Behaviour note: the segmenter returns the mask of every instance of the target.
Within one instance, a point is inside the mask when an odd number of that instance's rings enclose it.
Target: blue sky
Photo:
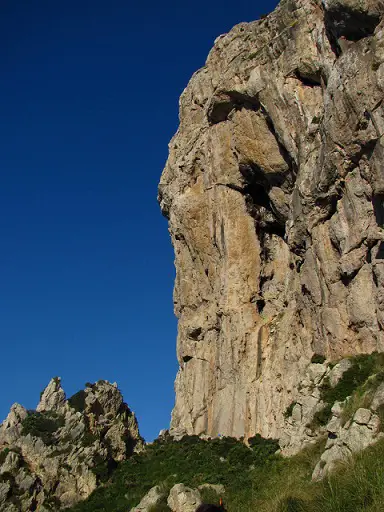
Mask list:
[[[239,22],[253,20],[273,9],[277,2],[228,1],[136,2],[117,0],[35,0],[2,0],[0,8],[0,118],[0,339],[1,343],[0,400],[0,419],[4,418],[15,400],[29,408],[35,408],[40,392],[53,376],[61,376],[67,397],[82,388],[85,382],[106,379],[117,382],[128,404],[137,414],[142,435],[149,441],[168,425],[174,400],[173,383],[177,368],[175,353],[176,321],[173,315],[172,291],[174,278],[173,255],[165,220],[161,215],[156,200],[157,186],[167,155],[167,146],[178,125],[178,98],[193,72],[203,65],[215,38]]]

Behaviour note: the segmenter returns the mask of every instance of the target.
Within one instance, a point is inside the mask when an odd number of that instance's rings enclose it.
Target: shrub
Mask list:
[[[205,441],[196,436],[186,436],[179,441],[165,441],[157,440],[152,444],[147,446],[143,452],[134,455],[122,464],[112,473],[107,486],[101,487],[84,502],[71,509],[74,512],[90,512],[96,510],[106,512],[116,512],[122,510],[128,510],[139,503],[141,499],[151,487],[162,482],[169,490],[175,483],[182,482],[188,486],[195,488],[204,483],[223,484],[227,490],[236,489],[235,494],[243,492],[248,496],[248,491],[252,486],[253,467],[262,467],[271,457],[278,447],[276,441],[264,440],[259,435],[251,440],[252,448],[248,448],[241,442],[233,438],[226,437]]]
[[[321,426],[325,426],[330,420],[332,416],[332,412],[331,411],[333,404],[326,403],[321,410],[320,410],[315,413],[313,418],[309,426],[312,430],[316,429]]]
[[[61,507],[61,503],[59,499],[55,496],[50,496],[44,500],[44,507],[48,508],[50,510],[55,511],[60,510]]]
[[[2,465],[4,463],[7,456],[10,451],[10,449],[8,448],[4,448],[0,453],[0,465]]]
[[[81,441],[84,447],[90,446],[98,439],[96,435],[87,430],[84,433]]]
[[[84,390],[80,390],[71,397],[68,400],[69,405],[73,408],[78,412],[82,412],[84,411],[86,406],[85,401],[86,394]]]
[[[287,419],[292,416],[293,409],[297,402],[294,401],[288,406],[284,413],[284,417]]]
[[[321,398],[325,405],[322,409],[315,414],[310,426],[312,429],[326,425],[332,416],[331,409],[333,405],[336,401],[342,402],[351,395],[351,399],[346,405],[344,409],[342,418],[344,423],[353,416],[354,412],[360,407],[365,407],[369,405],[373,392],[384,379],[384,354],[373,353],[360,355],[351,359],[352,365],[342,376],[339,382],[332,388],[330,384],[329,377],[325,378],[320,388]]]
[[[357,356],[351,359],[352,365],[348,370],[344,372],[343,376],[334,388],[330,387],[329,379],[326,379],[321,387],[321,394],[323,401],[332,404],[336,401],[343,401],[355,391],[360,386],[366,382],[369,377],[373,375],[378,368],[384,367],[384,354],[371,353],[373,354],[366,355],[366,354]]]
[[[22,434],[27,435],[29,434],[34,437],[39,437],[46,445],[50,445],[56,442],[54,434],[58,429],[64,425],[64,417],[51,411],[41,413],[37,412],[32,412],[22,421]]]
[[[272,455],[279,449],[279,444],[277,440],[269,439],[262,438],[260,434],[257,434],[253,437],[248,439],[248,442],[253,452],[257,456],[257,461],[261,464]]]
[[[98,481],[105,482],[108,478],[109,475],[108,464],[100,455],[96,455],[94,459],[94,464],[96,464],[92,467],[92,471],[96,476]]]

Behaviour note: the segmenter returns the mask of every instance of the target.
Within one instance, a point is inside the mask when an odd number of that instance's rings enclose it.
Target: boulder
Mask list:
[[[167,503],[172,512],[195,512],[197,507],[202,503],[200,494],[198,490],[195,490],[185,486],[185,485],[181,483],[173,486],[170,491]]]
[[[153,486],[148,492],[142,499],[138,505],[130,510],[130,512],[150,512],[151,508],[158,504],[161,500],[164,494],[161,491],[160,486]]]

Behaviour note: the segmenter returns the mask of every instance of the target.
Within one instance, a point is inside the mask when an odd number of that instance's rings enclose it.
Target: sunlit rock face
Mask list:
[[[80,391],[67,400],[59,377],[54,377],[42,393],[36,409],[27,411],[24,407],[18,404],[13,405],[7,417],[0,426],[0,511],[5,512],[47,512],[67,508],[86,498],[96,489],[102,476],[106,476],[122,461],[143,448],[144,443],[139,433],[136,417],[124,401],[116,383],[112,384],[105,380],[101,380],[93,384],[87,382],[85,390]]]
[[[180,367],[175,383],[176,397],[170,432],[195,434],[280,437],[284,427],[284,412],[299,392],[299,385],[314,354],[333,360],[357,353],[384,350],[384,178],[383,147],[384,35],[381,2],[372,0],[283,0],[272,14],[260,20],[238,25],[216,40],[204,67],[195,73],[180,99],[180,126],[170,144],[169,157],[159,185],[159,200],[163,213],[167,216],[175,252],[176,278],[173,303],[179,320],[177,350]]]

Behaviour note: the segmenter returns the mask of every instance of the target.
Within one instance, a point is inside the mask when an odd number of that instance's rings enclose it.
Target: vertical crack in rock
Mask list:
[[[175,312],[178,317],[177,351],[180,367],[175,383],[176,399],[171,426],[172,435],[193,434],[282,437],[285,428],[284,410],[292,403],[314,355],[332,360],[359,353],[384,350],[384,209],[383,133],[384,49],[383,4],[377,0],[282,0],[277,9],[263,20],[241,24],[217,39],[204,67],[195,74],[180,98],[180,126],[170,145],[169,157],[159,185],[159,203],[168,221],[175,252],[176,277],[174,295]]]

